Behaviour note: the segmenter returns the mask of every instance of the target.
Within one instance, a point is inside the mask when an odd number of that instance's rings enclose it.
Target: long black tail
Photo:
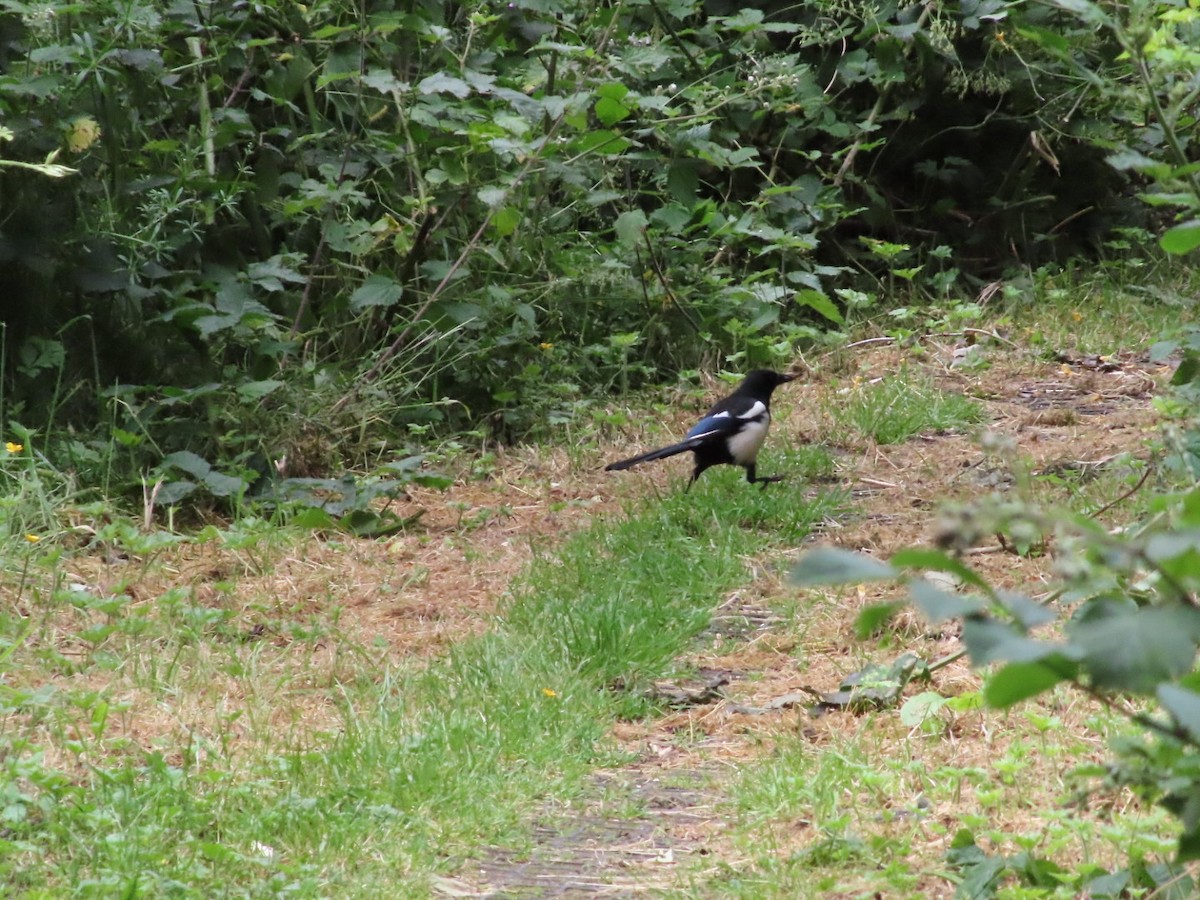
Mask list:
[[[669,457],[692,450],[701,443],[702,439],[693,438],[688,440],[607,465],[605,471],[625,470],[641,463]]]

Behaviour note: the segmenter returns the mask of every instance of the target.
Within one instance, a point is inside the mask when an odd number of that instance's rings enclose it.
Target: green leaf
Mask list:
[[[1176,386],[1190,384],[1200,379],[1200,355],[1190,351],[1185,351],[1182,358],[1171,379],[1171,384]]]
[[[188,480],[174,480],[163,484],[156,494],[156,502],[163,505],[176,505],[199,489],[197,484]]]
[[[178,451],[165,457],[162,464],[179,469],[197,478],[202,478],[211,470],[211,466],[207,461],[190,451]]]
[[[625,97],[629,95],[629,88],[621,82],[610,82],[599,86],[595,90],[596,95],[599,97],[616,101],[623,101]]]
[[[272,379],[264,380],[243,383],[237,386],[236,391],[241,398],[248,400],[257,400],[268,395],[283,386],[284,382]]]
[[[219,497],[225,497],[241,493],[248,486],[248,482],[239,477],[226,475],[211,468],[200,480],[212,495]]]
[[[449,489],[454,483],[453,477],[431,472],[419,472],[412,475],[411,479],[412,483],[420,486],[443,491]]]
[[[791,571],[789,579],[792,584],[802,587],[837,585],[894,579],[900,573],[891,566],[864,554],[833,547],[818,547],[803,554]]]
[[[1063,659],[1059,658],[1045,661],[1008,663],[988,678],[983,691],[984,698],[989,706],[997,708],[1006,708],[1045,691],[1072,675],[1077,667]]]
[[[522,213],[517,207],[507,206],[496,211],[493,215],[491,221],[491,227],[499,237],[506,237],[514,233],[523,218]]]
[[[1070,46],[1068,40],[1063,36],[1055,32],[1039,27],[1026,25],[1017,28],[1016,31],[1023,37],[1055,53],[1063,54],[1067,52]]]
[[[508,188],[501,186],[492,185],[481,188],[476,192],[476,196],[486,205],[491,208],[496,208],[504,203],[508,195]]]
[[[647,225],[646,214],[639,209],[626,211],[617,217],[614,227],[619,241],[625,248],[632,248],[638,246],[641,242],[643,233]]]
[[[1200,219],[1194,219],[1188,222],[1172,227],[1165,232],[1160,240],[1160,245],[1166,252],[1178,255],[1187,253],[1200,245]]]
[[[893,565],[905,569],[914,569],[940,571],[955,575],[965,583],[970,584],[991,594],[991,588],[983,578],[959,560],[939,550],[924,548],[906,548],[893,555],[890,560]]]
[[[939,711],[947,705],[947,698],[933,691],[925,691],[910,698],[902,705],[899,711],[899,718],[902,724],[909,728],[918,727],[927,720],[936,716]]]
[[[885,626],[903,605],[897,602],[870,604],[861,610],[856,618],[854,628],[856,637],[860,640],[866,640]]]
[[[1161,704],[1171,715],[1177,724],[1186,730],[1192,741],[1200,743],[1200,694],[1177,685],[1169,683],[1163,683],[1158,686],[1156,693]]]
[[[1096,687],[1153,694],[1162,682],[1174,679],[1191,670],[1196,654],[1196,638],[1200,630],[1200,614],[1190,608],[1142,608],[1130,613],[1122,613],[1077,623],[1070,630],[1071,644],[1082,652],[1083,662]]]
[[[403,295],[403,287],[387,276],[377,274],[369,276],[363,284],[355,290],[350,299],[350,306],[352,310],[359,311],[369,308],[378,307],[390,307],[399,301]]]
[[[908,584],[909,591],[915,603],[930,622],[936,624],[951,619],[961,618],[981,611],[982,605],[976,597],[965,597],[942,590],[924,578],[915,578]]]
[[[964,622],[963,639],[973,663],[979,665],[995,662],[1038,662],[1060,654],[1075,655],[1076,651],[1067,646],[1030,639],[1019,633],[1010,625],[990,618],[970,617]]]
[[[811,308],[827,319],[839,325],[845,322],[839,309],[828,296],[820,291],[811,289],[797,292],[794,299],[800,305]]]
[[[335,520],[329,513],[321,509],[309,506],[300,510],[288,520],[289,525],[314,531],[321,530],[329,530],[335,527]]]
[[[611,126],[627,117],[630,112],[630,108],[615,100],[602,97],[595,102],[594,110],[597,118],[604,126]]]
[[[1049,0],[1050,4],[1073,14],[1090,25],[1101,27],[1111,27],[1114,23],[1109,15],[1095,3],[1090,0]]]
[[[690,209],[695,203],[699,185],[699,178],[696,161],[688,159],[674,161],[668,170],[667,177],[667,189],[672,199]]]
[[[470,85],[462,79],[438,72],[423,79],[416,86],[417,91],[423,94],[449,93],[458,99],[464,99],[470,95],[471,91]]]
[[[580,135],[569,143],[568,149],[571,154],[578,156],[582,156],[590,154],[613,155],[618,155],[630,146],[631,142],[615,132],[607,130],[596,130]]]
[[[1008,591],[1000,591],[997,596],[1000,605],[1011,614],[1018,624],[1027,629],[1051,622],[1057,618],[1054,611],[1024,595]]]

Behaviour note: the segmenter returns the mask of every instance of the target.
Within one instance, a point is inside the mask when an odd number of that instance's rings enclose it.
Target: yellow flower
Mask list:
[[[14,454],[22,452],[24,448],[21,444],[13,442],[6,442],[5,447],[6,451],[11,454]]]
[[[32,543],[36,543],[40,541],[41,537],[35,534],[27,533],[24,537],[27,542]]]
[[[540,343],[539,348],[544,351],[548,351],[554,348],[554,344],[552,343],[542,342],[544,343]]]
[[[557,692],[549,688],[543,688],[542,691],[546,697],[553,698],[558,696]]]
[[[72,121],[69,127],[66,138],[68,148],[74,153],[81,153],[88,149],[101,138],[102,130],[98,122],[91,116],[79,116]]]

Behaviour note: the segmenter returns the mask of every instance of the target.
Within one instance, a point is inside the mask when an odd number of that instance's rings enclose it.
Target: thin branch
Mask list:
[[[1137,482],[1134,486],[1120,496],[1091,514],[1092,519],[1098,517],[1137,493],[1145,483],[1153,468],[1151,464],[1147,462],[1146,468]]]
[[[694,76],[703,79],[706,75],[703,68],[676,31],[666,18],[656,0],[648,0],[650,6],[658,20],[672,40],[688,60]]]

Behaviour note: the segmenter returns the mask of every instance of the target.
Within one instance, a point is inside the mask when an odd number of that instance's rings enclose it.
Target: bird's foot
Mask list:
[[[787,476],[779,475],[775,475],[773,476],[764,476],[756,477],[755,481],[761,485],[761,489],[765,489],[767,484],[785,481]]]

